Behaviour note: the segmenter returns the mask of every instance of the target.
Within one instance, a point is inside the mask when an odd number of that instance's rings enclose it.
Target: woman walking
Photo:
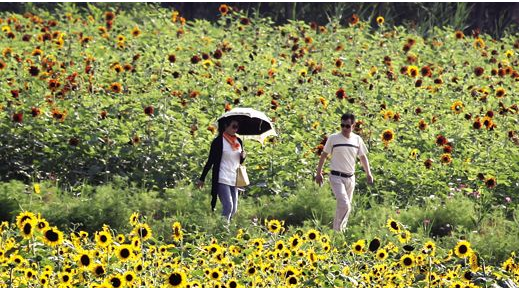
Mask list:
[[[210,169],[212,168],[212,182],[211,193],[212,197],[211,204],[212,211],[214,211],[216,204],[217,195],[223,206],[222,215],[228,222],[237,211],[238,203],[238,192],[236,188],[237,169],[241,163],[245,160],[246,154],[243,148],[243,141],[235,135],[239,128],[239,122],[235,120],[224,120],[219,125],[219,135],[212,141],[208,159],[201,175],[196,184],[198,188],[202,188],[204,184],[205,178]]]

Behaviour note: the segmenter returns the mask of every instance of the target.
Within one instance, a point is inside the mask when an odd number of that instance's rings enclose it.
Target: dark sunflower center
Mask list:
[[[123,258],[128,258],[130,255],[130,251],[126,248],[122,249],[120,252],[120,256]]]
[[[289,281],[289,284],[293,285],[297,284],[297,278],[295,277],[290,277],[288,283]]]
[[[95,269],[95,274],[97,275],[101,275],[105,273],[103,272],[105,272],[103,267],[100,266]]]
[[[30,223],[26,223],[23,228],[24,235],[25,234],[27,235],[31,233],[32,229],[32,225]]]
[[[113,287],[121,287],[122,281],[118,278],[115,277],[110,280],[110,281]]]
[[[412,265],[412,261],[413,262],[411,258],[405,258],[403,262],[405,266],[409,266]]]
[[[468,250],[467,246],[466,245],[462,245],[459,247],[459,251],[461,254],[465,254]]]
[[[168,281],[168,283],[174,286],[175,286],[179,285],[182,281],[182,276],[178,273],[173,273],[169,276]]]
[[[84,266],[89,266],[91,261],[90,260],[89,256],[87,255],[82,255],[80,259],[81,264]]]
[[[56,231],[50,230],[45,233],[46,240],[47,239],[52,242],[54,242],[58,241],[59,237],[58,233],[54,232]]]

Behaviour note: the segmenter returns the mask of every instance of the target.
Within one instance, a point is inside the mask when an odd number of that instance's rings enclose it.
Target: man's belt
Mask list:
[[[330,173],[332,175],[343,177],[345,178],[349,178],[353,176],[355,174],[350,174],[344,173],[337,171],[332,170]]]

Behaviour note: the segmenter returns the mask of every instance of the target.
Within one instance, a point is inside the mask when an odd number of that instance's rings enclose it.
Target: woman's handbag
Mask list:
[[[237,170],[236,187],[244,187],[249,185],[250,183],[249,179],[247,174],[246,167],[240,164]]]

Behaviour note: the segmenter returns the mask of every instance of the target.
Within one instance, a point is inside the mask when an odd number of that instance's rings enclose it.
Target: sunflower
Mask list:
[[[144,270],[145,266],[141,263],[137,263],[133,268],[134,272],[136,273],[140,273]]]
[[[320,232],[314,229],[309,229],[306,234],[306,238],[311,241],[317,241],[320,237]]]
[[[139,236],[142,240],[143,241],[145,241],[151,238],[152,236],[152,231],[148,224],[144,223],[138,223],[134,228],[132,232],[135,235]]]
[[[43,55],[43,51],[41,49],[35,48],[37,49],[34,49],[31,53],[32,56],[41,56]]]
[[[363,254],[365,251],[365,246],[366,244],[364,239],[359,239],[359,240],[352,244],[351,249],[353,253],[358,254]]]
[[[14,113],[12,116],[12,121],[18,123],[22,123],[23,121],[23,113],[21,112],[17,113]]]
[[[243,287],[237,282],[239,281],[235,278],[233,278],[229,279],[226,283],[226,287],[232,288],[236,288]],[[201,287],[199,286],[190,286],[193,287]]]
[[[125,242],[126,239],[124,235],[122,234],[118,234],[116,237],[116,241],[121,244]]]
[[[24,239],[31,239],[33,235],[34,230],[36,225],[35,226],[36,221],[34,220],[30,220],[28,219],[22,223],[22,229],[20,229],[20,233]]]
[[[431,241],[426,241],[428,242],[424,243],[423,250],[426,254],[433,256],[435,255],[436,250],[436,246],[435,242]]]
[[[108,247],[112,242],[112,237],[111,233],[107,230],[102,230],[104,231],[100,231],[96,232],[95,237],[96,242],[97,246],[104,248]]]
[[[116,82],[115,82],[110,85],[110,91],[112,91],[114,93],[120,93],[122,90],[122,85],[120,83]]]
[[[91,270],[93,274],[97,277],[99,277],[104,276],[106,272],[106,268],[101,264],[96,264],[92,266],[91,265]]]
[[[418,128],[423,131],[424,130],[428,127],[428,125],[425,121],[424,119],[421,119],[418,124]]]
[[[94,260],[91,252],[89,251],[81,251],[76,257],[75,259],[77,263],[78,267],[79,267],[82,269],[90,270],[93,264],[94,264]]]
[[[133,226],[134,226],[138,224],[139,216],[140,216],[138,212],[133,212],[135,213],[132,213],[129,219],[129,223]]]
[[[437,134],[436,140],[435,142],[437,146],[442,146],[446,144],[447,144],[448,141],[446,137],[440,134],[438,136]]]
[[[486,179],[485,180],[485,184],[489,189],[493,189],[497,184],[497,182],[495,178],[494,177],[490,177]]]
[[[116,15],[112,12],[110,11],[106,11],[108,12],[105,12],[105,21],[110,21],[114,20],[115,16]]]
[[[210,270],[209,271],[208,277],[212,280],[215,281],[219,281],[222,277],[223,275],[222,270],[221,272],[219,268],[215,268]]]
[[[441,163],[446,164],[450,164],[452,161],[452,157],[449,153],[445,153],[441,155],[440,158]]]
[[[352,14],[348,21],[351,25],[356,25],[359,21],[360,20],[357,14]]]
[[[460,114],[463,110],[464,106],[463,107],[463,102],[462,102],[458,100],[454,102],[451,106],[451,110],[456,114]]]
[[[63,233],[56,228],[58,227],[48,227],[42,231],[42,234],[43,242],[48,245],[52,247],[55,247],[63,242]]]
[[[336,97],[339,99],[345,99],[347,97],[345,92],[343,88],[340,88],[340,89],[336,91]]]
[[[484,68],[480,67],[476,67],[474,70],[475,75],[477,76],[481,76],[484,72]]]
[[[411,268],[414,266],[415,262],[415,257],[411,254],[404,254],[400,259],[400,265],[405,268]]]
[[[293,236],[289,238],[288,242],[289,244],[289,248],[294,251],[298,249],[302,244],[303,243],[302,240],[298,234],[294,234]]]
[[[39,75],[40,73],[40,69],[38,67],[34,66],[30,66],[29,68],[29,72],[31,75],[31,76],[35,77]]]
[[[123,244],[123,245],[118,246],[115,253],[118,259],[122,262],[126,262],[132,259],[133,255],[133,250],[131,245],[127,244]]]
[[[56,79],[50,79],[48,83],[48,88],[52,91],[56,91],[61,85],[61,83]]]
[[[496,89],[496,96],[497,98],[501,98],[505,96],[506,92],[504,88],[500,87]]]
[[[2,70],[6,68],[7,66],[7,65],[1,58],[0,61],[0,70]]]
[[[409,242],[411,238],[411,233],[407,230],[403,230],[397,234],[397,237],[400,243],[404,244]]]
[[[287,278],[286,278],[285,282],[287,287],[297,286],[299,283],[299,279],[294,275],[291,276]]]
[[[44,219],[42,218],[38,218],[36,221],[36,226],[39,231],[43,231],[45,228],[49,227],[49,226],[48,222]]]
[[[376,252],[376,256],[377,260],[382,261],[384,261],[388,256],[388,252],[384,249],[380,249]]]
[[[71,284],[73,279],[72,274],[68,272],[63,272],[58,274],[60,275],[58,276],[61,284]]]
[[[136,274],[132,271],[128,271],[124,273],[123,278],[125,283],[130,284],[137,278]]]
[[[478,37],[478,38],[475,39],[473,45],[476,49],[483,49],[485,48],[485,44],[484,40]]]
[[[492,118],[487,115],[488,116],[484,116],[482,120],[482,124],[488,129],[492,128],[494,124]]]
[[[458,39],[463,39],[465,36],[463,32],[459,30],[455,31],[455,38]]]
[[[395,234],[400,232],[401,228],[400,229],[400,224],[395,220],[391,218],[390,217],[387,221],[386,226],[392,233],[396,233]]]
[[[37,218],[35,214],[31,212],[28,211],[22,212],[16,216],[16,224],[21,231],[23,228],[23,223],[27,221],[35,221]]]
[[[112,65],[112,69],[117,73],[121,73],[124,69],[123,66],[118,63],[116,63]]]
[[[386,147],[388,146],[390,142],[394,140],[394,133],[391,129],[388,129],[384,130],[381,136],[383,142]]]
[[[455,247],[454,250],[455,255],[460,258],[465,258],[469,256],[472,252],[472,250],[470,246],[470,242],[469,242],[465,240],[461,240],[463,241],[459,241]]]
[[[385,21],[384,17],[380,16],[379,15],[376,19],[376,21],[379,26],[383,25]]]
[[[105,283],[109,285],[114,288],[124,287],[127,284],[124,282],[124,278],[120,275],[112,275],[105,279]]]
[[[173,231],[173,235],[172,235],[174,240],[177,241],[182,241],[183,237],[183,233],[181,224],[179,223],[181,222],[174,222],[172,226]]]
[[[142,33],[140,29],[136,26],[131,30],[131,32],[132,36],[137,37]]]
[[[479,264],[478,259],[477,253],[471,253],[469,257],[469,261],[471,270],[473,272],[477,272],[480,268]]]
[[[395,113],[391,110],[384,110],[382,111],[381,112],[381,113],[383,116],[385,120],[392,119],[394,117]]]
[[[407,67],[407,72],[406,70],[407,75],[408,75],[414,78],[418,76],[419,72],[419,70],[417,66],[411,65]]]
[[[483,124],[482,124],[480,119],[478,116],[473,123],[472,127],[477,130],[481,128]]]
[[[276,234],[281,233],[284,231],[283,224],[284,226],[284,221],[279,222],[281,221],[274,219],[269,221],[268,222],[265,220],[267,222],[266,225],[267,227],[270,232]]]
[[[225,5],[227,4],[224,4],[220,5],[218,9],[220,13],[224,16],[228,14],[229,10],[229,6]]]
[[[418,158],[420,154],[420,150],[419,150],[415,148],[416,149],[412,149],[410,152],[409,158],[410,157],[412,159],[416,159]]]
[[[154,112],[154,107],[150,105],[150,106],[145,107],[144,109],[144,113],[149,116],[153,116]]]

